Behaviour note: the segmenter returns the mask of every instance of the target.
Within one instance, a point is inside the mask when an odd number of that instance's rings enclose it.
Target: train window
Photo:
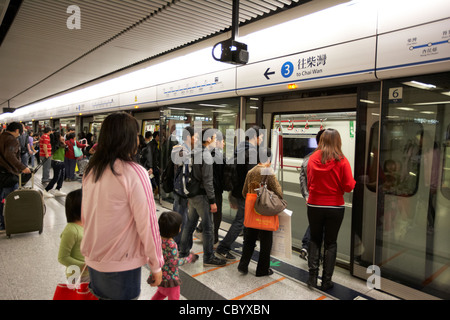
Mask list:
[[[366,172],[368,178],[366,184],[367,188],[375,193],[376,190],[378,155],[380,158],[380,165],[379,172],[380,186],[385,194],[389,194],[408,197],[413,195],[417,192],[420,173],[420,167],[423,136],[423,128],[421,124],[408,121],[388,121],[384,123],[384,130],[383,139],[381,145],[381,152],[378,152],[378,140],[379,122],[374,123],[370,132],[368,162]]]
[[[313,151],[317,148],[317,143],[315,138],[293,137],[287,137],[283,136],[283,157],[303,158]]]
[[[443,195],[448,199],[450,199],[450,124],[447,128],[446,135],[446,139],[444,143],[444,153],[443,168],[441,184],[441,190]]]

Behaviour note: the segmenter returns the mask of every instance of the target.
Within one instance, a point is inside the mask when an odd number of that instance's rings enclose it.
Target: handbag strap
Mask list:
[[[260,175],[262,176],[262,180],[261,181],[260,186],[266,185],[267,187],[267,183],[268,175]]]

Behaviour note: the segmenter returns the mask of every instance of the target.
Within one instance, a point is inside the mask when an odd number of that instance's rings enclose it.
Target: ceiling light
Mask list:
[[[426,89],[428,90],[437,88],[435,87],[437,86],[430,84],[428,84],[416,81],[411,81],[409,82],[403,82],[403,84],[417,88],[422,89]]]
[[[228,106],[226,105],[222,105],[206,104],[199,104],[199,106],[215,107],[224,108]]]
[[[397,107],[396,109],[400,110],[409,111],[415,111],[417,110],[412,108],[406,107]]]
[[[443,104],[450,104],[450,101],[434,101],[436,102],[431,102],[415,103],[411,105],[428,105]]]
[[[376,104],[376,102],[370,100],[360,99],[360,103],[361,102],[369,104]]]
[[[195,109],[183,108],[174,107],[170,107],[167,109],[176,110],[180,110],[191,111]]]

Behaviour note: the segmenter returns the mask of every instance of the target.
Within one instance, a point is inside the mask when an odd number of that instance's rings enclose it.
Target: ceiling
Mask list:
[[[9,0],[0,0],[0,108],[18,108],[158,56],[217,34],[230,31],[232,22],[232,0],[25,0],[21,1]],[[311,0],[240,0],[239,19],[241,26],[275,13],[286,10]],[[79,20],[76,11],[67,11],[73,4],[80,9]],[[67,26],[79,21],[80,29],[72,29]]]

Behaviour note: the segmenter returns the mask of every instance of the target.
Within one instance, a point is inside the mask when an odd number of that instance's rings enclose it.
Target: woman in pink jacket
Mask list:
[[[161,249],[161,241],[152,189],[147,171],[141,166],[132,160],[137,151],[139,127],[136,119],[127,113],[119,112],[110,115],[104,120],[99,137],[97,150],[90,160],[83,179],[82,222],[84,226],[84,235],[81,245],[81,250],[90,273],[90,289],[99,299],[137,299],[140,293],[141,275],[141,266],[148,264],[153,276],[153,286],[159,286],[162,275],[161,269],[164,264],[164,260]]]

